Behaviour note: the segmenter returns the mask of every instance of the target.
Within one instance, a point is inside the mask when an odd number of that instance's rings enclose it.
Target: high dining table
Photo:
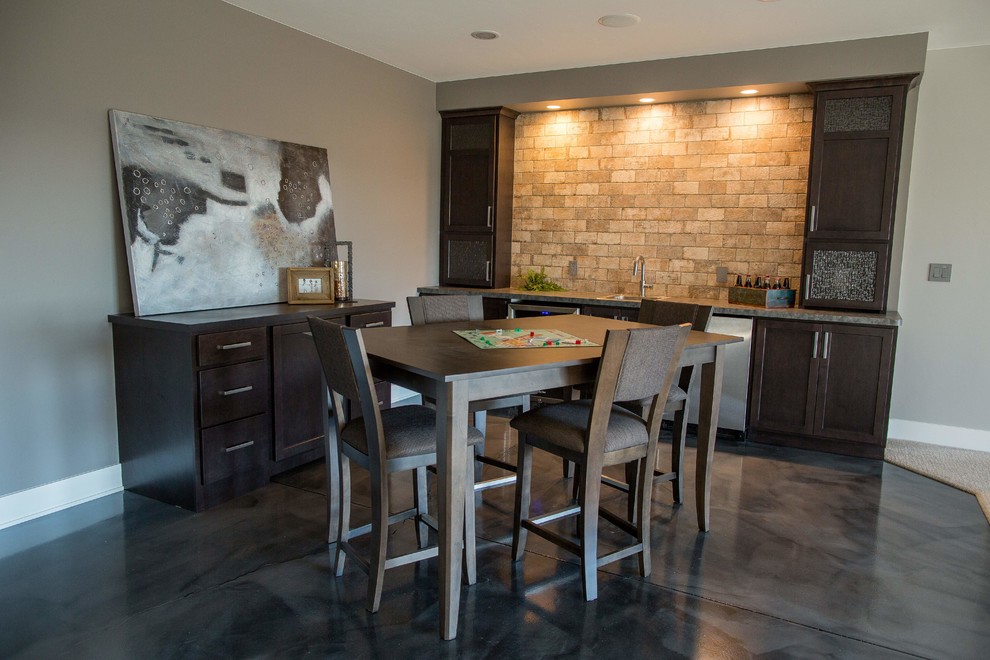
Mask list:
[[[576,385],[594,380],[601,353],[601,346],[563,346],[546,348],[480,349],[452,331],[471,329],[555,329],[602,345],[607,329],[646,327],[639,323],[579,315],[556,316],[363,329],[362,334],[373,376],[431,397],[436,401],[439,552],[440,634],[445,641],[456,637],[461,580],[462,547],[468,406],[470,401]],[[734,336],[691,331],[682,358],[682,365],[700,365],[701,395],[699,409],[696,482],[697,519],[701,532],[709,529],[710,479],[721,390],[725,345],[743,340]],[[336,510],[336,485],[330,483],[330,511]],[[331,527],[337,518],[331,515]]]

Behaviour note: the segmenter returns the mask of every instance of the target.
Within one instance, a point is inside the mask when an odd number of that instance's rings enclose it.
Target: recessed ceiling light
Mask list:
[[[552,104],[550,105],[546,105],[547,109],[554,110],[560,109],[561,107],[560,105]]]
[[[492,40],[496,39],[500,37],[500,33],[490,30],[482,30],[476,31],[470,33],[470,37],[480,40]]]
[[[622,14],[606,15],[599,18],[598,23],[603,26],[613,28],[622,28],[631,26],[639,23],[641,19],[637,15],[625,13],[627,14]]]
[[[749,89],[745,89],[740,91],[740,93],[746,95],[750,95],[757,94],[759,90],[751,88]]]
[[[645,98],[640,98],[639,101],[641,103],[651,103],[655,101],[655,99],[650,97],[643,97]]]

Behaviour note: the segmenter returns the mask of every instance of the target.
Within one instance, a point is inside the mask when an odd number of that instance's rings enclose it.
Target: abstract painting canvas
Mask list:
[[[109,111],[135,316],[280,302],[287,299],[283,274],[286,267],[322,266],[334,257],[335,232],[327,149],[301,145],[116,110]]]

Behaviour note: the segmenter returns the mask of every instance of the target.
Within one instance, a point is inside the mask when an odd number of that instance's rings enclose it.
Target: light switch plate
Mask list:
[[[720,267],[722,266],[716,268],[716,283],[721,283],[719,284],[727,283],[728,279],[728,271],[727,267]]]
[[[576,259],[574,259],[569,262],[569,276],[574,277],[578,276],[578,263]]]
[[[944,264],[930,263],[928,273],[928,281],[939,282],[949,282],[951,278],[951,264]]]

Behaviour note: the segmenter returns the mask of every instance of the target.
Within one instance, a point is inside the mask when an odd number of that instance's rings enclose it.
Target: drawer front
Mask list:
[[[216,482],[236,474],[240,475],[265,469],[266,448],[268,443],[270,428],[268,415],[262,414],[206,429],[201,432],[202,470],[202,481],[204,485]]]
[[[201,427],[205,428],[226,422],[266,412],[269,398],[267,361],[257,360],[256,361],[205,370],[199,373],[200,391]]]
[[[267,335],[264,327],[241,330],[200,335],[197,339],[198,345],[198,363],[200,367],[211,366],[216,366],[263,358],[267,352]]]
[[[391,326],[391,311],[384,311],[380,312],[376,312],[350,315],[348,325],[355,328],[367,328]]]

